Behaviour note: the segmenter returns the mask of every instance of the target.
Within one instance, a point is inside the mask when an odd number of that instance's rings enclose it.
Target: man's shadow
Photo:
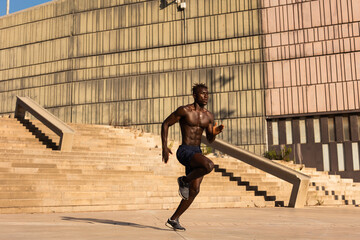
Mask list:
[[[107,224],[123,226],[126,226],[138,228],[148,228],[157,230],[168,231],[173,231],[170,229],[165,229],[152,226],[143,225],[129,222],[123,222],[110,220],[104,219],[86,218],[78,218],[62,216],[62,220],[67,221],[84,222],[92,224],[96,223]]]

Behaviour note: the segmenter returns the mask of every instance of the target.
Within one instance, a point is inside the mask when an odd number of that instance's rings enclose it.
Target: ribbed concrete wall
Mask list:
[[[264,38],[264,58],[266,62],[266,115],[271,116],[323,112],[331,112],[353,110],[360,109],[360,21],[360,0],[297,0],[277,1],[263,0],[262,18]]]
[[[172,5],[160,10],[160,1],[110,0],[106,1],[78,0],[59,0],[23,12],[0,18],[0,113],[14,112],[16,95],[27,95],[67,122],[127,125],[134,125],[156,133],[160,132],[160,125],[164,118],[179,106],[192,102],[191,89],[193,83],[204,82],[208,85],[212,93],[209,108],[226,128],[222,138],[257,153],[263,152],[265,148],[265,129],[264,84],[261,31],[261,2],[256,0],[187,0],[186,19],[186,34],[184,34],[184,15]],[[179,138],[179,129],[177,125],[172,131],[172,137]]]

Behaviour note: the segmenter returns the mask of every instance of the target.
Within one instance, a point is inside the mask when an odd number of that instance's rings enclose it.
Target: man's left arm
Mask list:
[[[222,125],[217,126],[216,122],[215,124],[214,121],[214,116],[210,113],[209,112],[210,122],[207,128],[206,129],[206,137],[209,142],[210,143],[211,143],[215,140],[216,136],[217,135],[222,132],[223,128],[224,130],[224,125],[220,124]]]

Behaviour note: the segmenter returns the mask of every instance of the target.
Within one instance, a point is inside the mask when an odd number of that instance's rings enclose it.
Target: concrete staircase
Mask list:
[[[282,162],[282,164],[311,176],[311,181],[310,188],[308,193],[307,204],[312,206],[313,205],[351,205],[360,206],[360,182],[355,182],[351,179],[342,178],[338,175],[329,175],[328,172],[318,171],[314,168],[308,168],[303,165],[299,164],[295,164],[291,162]]]
[[[109,126],[103,126],[79,124],[69,124],[76,132],[72,152],[53,151],[54,145],[58,144],[58,137],[48,131],[43,125],[36,121],[34,123],[38,129],[26,122],[22,124],[17,120],[12,118],[0,118],[0,213],[14,213],[92,211],[139,209],[175,209],[180,201],[178,194],[177,177],[184,174],[184,169],[172,155],[168,164],[163,164],[161,158],[160,137],[132,129],[116,128]],[[275,205],[275,201],[265,201],[264,196],[258,195],[253,191],[247,191],[245,186],[240,186],[236,183],[225,178],[218,172],[213,172],[204,178],[200,193],[191,208],[250,207],[266,207]],[[50,136],[50,147],[48,139],[42,142],[34,136],[43,136],[44,134]],[[174,153],[177,148],[176,143],[173,148]],[[23,126],[26,125],[32,132]]]
[[[257,195],[260,194],[274,201],[276,206],[287,206],[290,198],[290,193],[292,185],[286,182],[238,160],[230,157],[224,157],[220,158],[212,158],[215,164],[215,171],[220,173],[231,181],[237,182],[240,185],[245,185],[250,190],[254,190]],[[303,165],[298,164],[294,164],[291,162],[277,161],[277,162],[286,166],[292,168],[305,174],[311,176],[311,181],[307,199],[307,206],[334,205],[352,205],[359,206],[360,202],[360,183],[353,182],[353,179],[343,179],[338,175],[330,175],[326,172],[318,171],[314,168],[308,168]]]
[[[215,172],[220,172],[225,177],[241,186],[245,186],[248,191],[254,191],[255,194],[264,196],[264,198],[275,202],[275,206],[287,206],[290,198],[291,189],[293,185],[269,174],[249,165],[234,158],[230,157],[211,157],[215,164]]]
[[[183,175],[184,169],[174,157],[178,145],[174,143],[172,149],[174,153],[167,164],[163,164],[161,158],[161,142],[159,137],[133,129],[117,128],[109,126],[69,124],[76,132],[72,152],[53,151],[59,143],[59,138],[37,121],[32,121],[36,128],[26,121],[22,123],[12,118],[0,118],[0,213],[12,213],[94,211],[138,209],[175,209],[180,201],[177,191],[177,177]],[[191,208],[259,207],[288,206],[292,185],[233,158],[208,155],[216,164],[215,171],[204,178],[200,193]],[[338,176],[332,175],[299,165],[281,162],[287,166],[311,176],[311,184],[307,201],[307,205],[358,205],[360,201],[360,184],[348,179],[342,179]]]

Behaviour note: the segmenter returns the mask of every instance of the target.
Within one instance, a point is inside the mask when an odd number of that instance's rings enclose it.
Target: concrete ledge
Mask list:
[[[202,143],[214,148],[228,155],[238,159],[244,162],[261,170],[293,184],[293,186],[288,206],[296,208],[304,207],[306,200],[308,190],[310,181],[310,177],[304,174],[297,171],[255,154],[239,148],[224,141],[217,139],[211,144],[207,141],[206,137],[203,134],[202,139]]]
[[[24,119],[25,117],[25,113],[28,112],[40,121],[60,137],[60,142],[59,146],[61,151],[71,151],[73,142],[74,130],[59,119],[30,98],[28,97],[23,97],[17,96],[16,106],[15,113],[15,118]]]

